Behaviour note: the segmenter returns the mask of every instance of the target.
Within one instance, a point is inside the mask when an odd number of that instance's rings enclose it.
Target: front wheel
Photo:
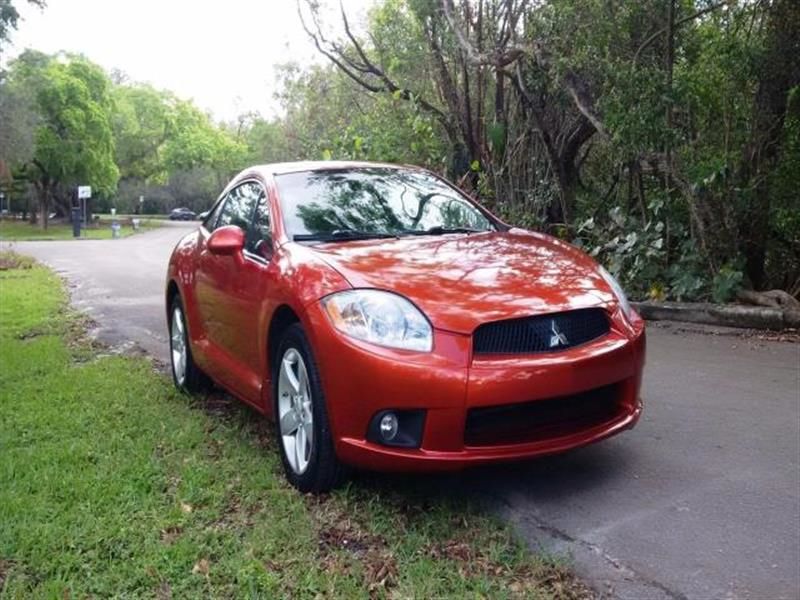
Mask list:
[[[194,362],[190,346],[184,310],[179,296],[175,296],[171,304],[169,325],[170,331],[170,349],[171,369],[175,386],[184,393],[194,393],[202,391],[208,387],[208,380],[204,374]]]
[[[288,328],[279,345],[273,370],[273,406],[282,462],[288,481],[301,492],[324,493],[335,487],[344,479],[345,469],[336,456],[324,396],[316,363],[313,357],[310,344],[300,324],[293,324]]]

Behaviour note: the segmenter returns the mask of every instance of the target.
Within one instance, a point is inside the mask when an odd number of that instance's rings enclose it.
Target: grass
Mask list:
[[[169,214],[149,214],[141,215],[129,213],[117,213],[114,217],[109,213],[99,213],[100,218],[104,220],[120,219],[137,218],[141,218],[149,220],[169,220]]]
[[[143,358],[105,355],[83,337],[83,321],[68,310],[61,281],[49,270],[5,252],[0,261],[0,333],[0,598],[141,596],[154,597],[487,597],[584,598],[589,593],[560,565],[530,554],[505,526],[447,491],[425,492],[417,478],[362,476],[345,489],[323,497],[300,496],[282,478],[270,424],[220,393],[194,399],[175,393],[168,379]]]
[[[61,223],[51,223],[46,231],[38,225],[32,225],[25,221],[18,221],[0,220],[0,241],[35,241],[68,240],[74,239],[72,225]],[[93,239],[112,239],[112,232],[110,222],[101,222],[100,226],[82,229],[82,238]],[[130,224],[123,224],[120,231],[120,236],[125,237],[160,226],[157,220],[143,220],[138,231],[134,230]]]

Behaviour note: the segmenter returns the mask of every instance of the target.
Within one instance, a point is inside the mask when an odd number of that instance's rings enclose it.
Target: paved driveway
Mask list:
[[[562,456],[511,466],[466,472],[445,480],[477,498],[488,498],[493,508],[510,520],[531,545],[574,557],[577,571],[596,586],[622,598],[748,598],[763,600],[800,598],[800,345],[686,331],[676,325],[649,327],[648,360],[644,386],[645,416],[637,428],[612,440]],[[121,240],[19,243],[16,249],[45,261],[69,279],[75,304],[88,312],[100,323],[99,338],[115,345],[134,342],[161,360],[167,361],[163,300],[165,265],[173,245],[194,224],[172,224],[160,229]]]

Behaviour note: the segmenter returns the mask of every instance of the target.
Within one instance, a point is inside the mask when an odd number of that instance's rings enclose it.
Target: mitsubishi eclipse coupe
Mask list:
[[[405,471],[451,469],[562,452],[603,439],[634,426],[643,410],[639,395],[645,352],[644,324],[613,277],[586,254],[558,239],[507,225],[446,181],[422,169],[385,164],[330,162],[265,165],[244,170],[229,184],[197,230],[180,240],[172,254],[167,272],[166,299],[172,372],[176,386],[184,392],[196,392],[211,380],[275,421],[280,455],[288,480],[302,492],[324,492],[341,482],[348,467]]]

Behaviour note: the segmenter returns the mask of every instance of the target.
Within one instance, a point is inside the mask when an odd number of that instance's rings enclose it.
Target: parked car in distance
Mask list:
[[[604,439],[634,426],[643,411],[639,393],[645,356],[644,324],[613,277],[585,253],[556,238],[508,226],[442,178],[422,169],[384,164],[345,162],[311,162],[264,165],[245,170],[231,181],[198,228],[179,241],[169,261],[165,294],[173,381],[183,391],[194,392],[212,380],[275,421],[277,445],[288,480],[302,492],[323,492],[341,482],[348,467],[412,471],[452,469],[561,452]]]
[[[198,217],[195,212],[187,208],[183,207],[179,207],[172,210],[169,215],[170,220],[194,220]]]

